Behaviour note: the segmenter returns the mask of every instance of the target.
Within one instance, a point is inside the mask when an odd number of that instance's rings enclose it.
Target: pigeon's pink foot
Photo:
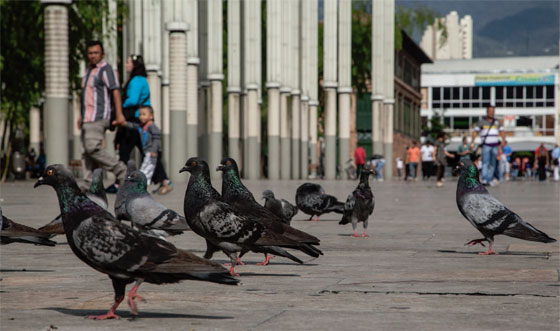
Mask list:
[[[233,276],[238,277],[241,276],[237,273],[235,273],[234,268],[234,266],[232,266],[229,271],[230,275]]]
[[[141,296],[136,293],[137,290],[140,284],[141,283],[137,283],[131,290],[128,295],[127,303],[131,309],[131,313],[134,315],[137,315],[137,305],[135,301],[135,299],[137,299],[143,302],[147,301]]]
[[[246,264],[242,262],[239,257],[238,257],[236,261],[236,265],[244,265]],[[224,266],[231,266],[231,263],[224,263]]]
[[[93,315],[87,317],[90,319],[98,320],[113,319],[120,319],[120,317],[114,313],[116,309],[123,300],[125,296],[117,297],[113,305],[107,313],[103,315]]]
[[[274,256],[268,255],[266,255],[265,261],[258,263],[255,265],[260,265],[264,266],[268,265],[270,260],[274,258]]]
[[[472,240],[465,244],[467,246],[472,246],[478,244],[482,245],[484,248],[485,246],[483,242],[484,241],[488,241],[485,239],[474,239],[476,240]]]
[[[357,232],[356,230],[352,236],[353,237],[361,237],[361,235],[357,233]]]
[[[365,237],[370,237],[365,231],[362,236]]]
[[[479,255],[497,255],[498,253],[494,251],[493,252],[492,245],[493,247],[493,242],[490,243],[490,244],[487,252],[480,252]]]
[[[319,222],[319,216],[318,216],[314,219],[312,220],[315,222]]]

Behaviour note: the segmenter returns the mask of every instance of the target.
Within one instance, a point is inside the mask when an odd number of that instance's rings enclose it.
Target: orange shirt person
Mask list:
[[[413,141],[412,146],[408,149],[407,154],[407,161],[409,169],[409,177],[413,180],[417,180],[417,171],[420,155],[420,149],[419,149],[417,141]]]

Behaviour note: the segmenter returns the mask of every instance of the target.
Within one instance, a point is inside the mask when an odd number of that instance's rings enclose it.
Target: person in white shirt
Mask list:
[[[434,147],[428,139],[425,144],[421,147],[420,151],[422,164],[422,178],[424,179],[428,179],[432,176],[433,170],[434,165],[433,158]]]
[[[397,173],[399,178],[401,177],[402,171],[404,165],[403,161],[401,157],[397,157],[396,159],[397,169]]]

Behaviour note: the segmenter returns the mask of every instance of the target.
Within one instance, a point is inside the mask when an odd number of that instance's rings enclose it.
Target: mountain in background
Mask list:
[[[411,1],[397,0],[396,5],[412,8],[421,7],[429,8],[438,13],[443,17],[453,10],[458,12],[459,18],[469,14],[473,20],[473,57],[531,56],[546,55],[558,56],[559,52],[560,1],[435,1],[417,0]],[[413,37],[419,43],[423,31],[415,33]]]

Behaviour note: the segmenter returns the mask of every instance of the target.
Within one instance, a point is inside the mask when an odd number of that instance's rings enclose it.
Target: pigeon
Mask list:
[[[257,202],[252,194],[243,184],[240,179],[237,163],[233,158],[224,158],[215,170],[223,172],[222,189],[222,201],[231,205],[237,210],[266,226],[269,230],[282,235],[301,244],[296,246],[282,246],[289,248],[297,249],[315,258],[322,254],[322,252],[310,245],[319,245],[319,239],[304,232],[296,229],[284,223],[282,219],[271,212]],[[266,258],[262,265],[267,265],[269,260],[269,256],[265,254]]]
[[[0,242],[2,245],[16,242],[23,243],[28,243],[49,246],[55,246],[56,242],[49,240],[50,235],[25,225],[19,224],[4,216],[2,212],[2,208],[0,206]]]
[[[115,311],[124,298],[127,284],[136,282],[129,293],[127,302],[133,315],[138,315],[136,299],[143,300],[137,293],[138,287],[144,282],[156,284],[175,283],[184,280],[192,280],[207,281],[231,285],[239,284],[239,280],[231,276],[225,268],[218,264],[177,248],[171,243],[142,233],[118,221],[106,210],[96,204],[80,191],[71,173],[62,165],[49,165],[34,186],[51,185],[57,194],[62,215],[62,220],[69,246],[78,258],[99,272],[107,274],[112,281],[115,294],[114,304],[106,314],[88,317],[92,319],[102,319],[119,318]]]
[[[296,190],[296,204],[298,208],[306,214],[311,215],[310,220],[317,214],[317,217],[315,221],[319,221],[319,216],[325,213],[334,212],[341,214],[344,214],[344,203],[340,202],[333,196],[326,194],[324,190],[320,185],[312,183],[304,183]]]
[[[132,183],[126,181],[120,185],[116,195],[115,204],[115,217],[120,220],[127,219],[126,206],[125,207],[126,195],[127,191],[125,188]],[[130,159],[127,163],[126,177],[128,177],[132,172],[137,170],[136,164],[134,160]]]
[[[373,172],[368,168],[364,168],[361,173],[359,183],[355,190],[349,195],[344,205],[344,214],[339,224],[343,225],[351,222],[354,232],[353,237],[370,237],[367,233],[368,219],[373,212],[375,203],[374,196],[369,185],[369,177]],[[363,222],[363,235],[359,235],[357,232],[357,222]]]
[[[556,241],[524,220],[506,207],[489,193],[479,180],[479,175],[477,167],[469,159],[462,159],[458,164],[455,170],[460,176],[457,184],[456,199],[457,205],[462,215],[476,228],[481,232],[484,238],[472,240],[464,245],[472,246],[480,243],[484,247],[483,240],[489,243],[488,251],[479,253],[483,255],[498,254],[492,248],[495,235],[503,234],[512,237],[532,241],[547,243],[551,243]]]
[[[126,177],[125,182],[121,191],[125,197],[125,214],[123,218],[132,222],[133,225],[143,229],[152,229],[163,230],[171,235],[181,234],[185,230],[190,229],[185,218],[157,201],[147,192],[147,177],[140,171],[133,171],[130,175]]]
[[[206,161],[192,156],[179,172],[189,171],[191,175],[188,184],[184,202],[185,216],[190,227],[195,233],[209,241],[214,247],[218,248],[230,258],[231,262],[230,275],[236,275],[234,269],[238,259],[238,253],[249,251],[272,254],[285,257],[299,263],[303,262],[280,247],[286,245],[297,246],[299,243],[269,229],[261,223],[237,210],[232,206],[220,200],[218,194],[211,185],[209,169]]]
[[[284,223],[290,225],[292,218],[298,213],[298,208],[290,203],[284,199],[276,200],[274,194],[271,190],[264,190],[262,197],[265,201],[264,207],[274,214],[278,217],[282,219]]]
[[[92,182],[86,194],[88,198],[103,208],[107,210],[108,208],[108,202],[106,194],[103,185],[103,171],[101,168],[97,168],[93,171],[92,178]],[[64,229],[62,223],[61,215],[58,215],[54,220],[43,226],[38,229],[39,231],[50,234],[51,237],[59,234],[64,234]]]

